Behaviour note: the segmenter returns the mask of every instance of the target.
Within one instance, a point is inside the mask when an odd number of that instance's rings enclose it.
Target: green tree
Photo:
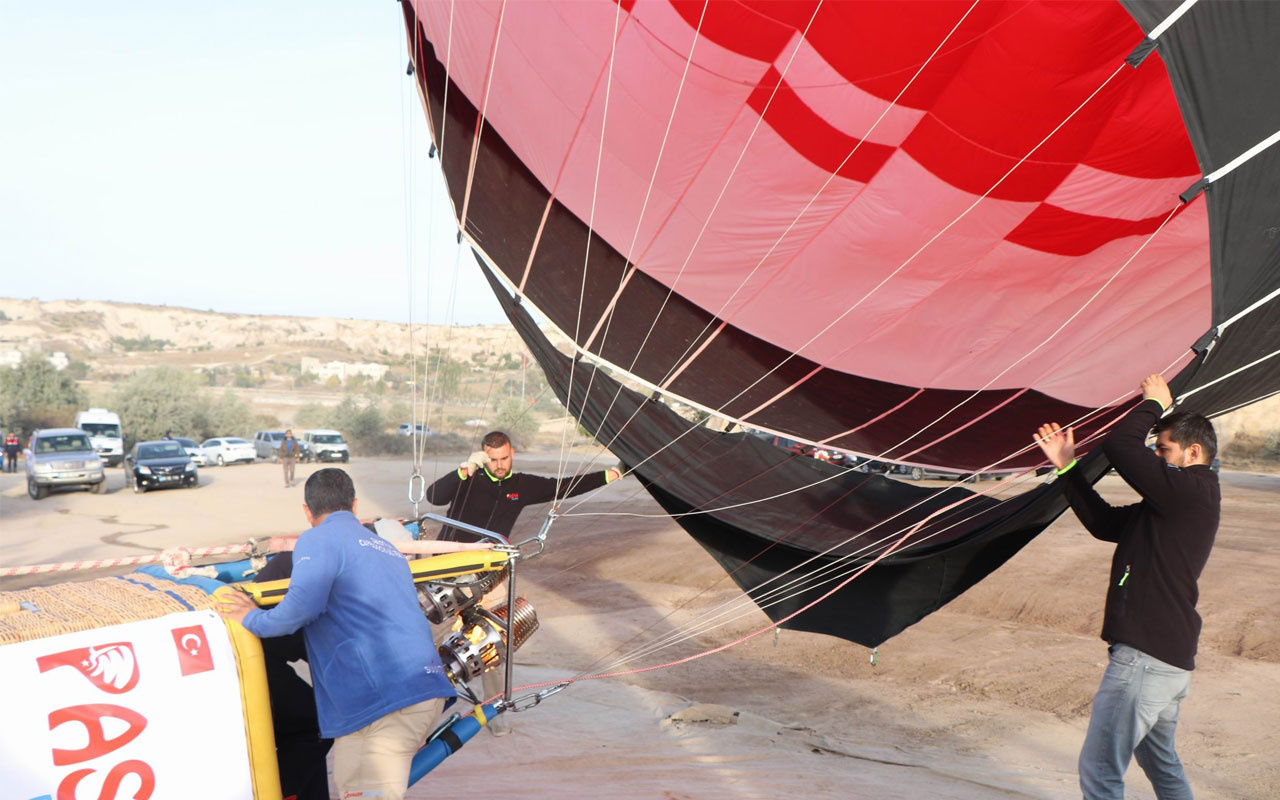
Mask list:
[[[508,398],[500,404],[494,417],[495,429],[504,431],[516,444],[518,448],[525,447],[529,444],[540,429],[540,422],[534,414],[532,407],[526,403],[522,404],[518,398]]]
[[[159,439],[168,430],[174,435],[192,435],[202,418],[200,383],[194,374],[172,367],[154,367],[136,373],[118,385],[111,406],[120,416],[128,448],[133,442]]]
[[[75,412],[84,405],[84,397],[71,375],[59,371],[44,360],[25,360],[17,368],[10,370],[0,369],[0,417],[6,429],[13,428],[25,434],[36,428],[47,427],[71,426]]]

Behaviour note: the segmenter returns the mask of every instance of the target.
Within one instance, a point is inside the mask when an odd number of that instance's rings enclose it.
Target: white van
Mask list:
[[[107,465],[114,466],[121,463],[124,455],[122,430],[119,416],[102,408],[90,408],[76,414],[74,427],[82,430],[89,435],[93,448]]]
[[[335,430],[318,429],[305,431],[303,435],[303,443],[309,448],[311,456],[316,462],[327,461],[340,461],[344,463],[348,462],[350,457],[349,448],[341,433]]]

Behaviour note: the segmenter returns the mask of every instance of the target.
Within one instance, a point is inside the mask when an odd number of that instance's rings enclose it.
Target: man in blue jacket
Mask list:
[[[1198,579],[1208,559],[1219,523],[1221,499],[1218,477],[1210,468],[1217,446],[1213,425],[1201,415],[1182,412],[1161,417],[1173,402],[1164,377],[1152,374],[1142,381],[1143,401],[1117,423],[1102,445],[1102,451],[1121,477],[1143,498],[1140,503],[1114,508],[1101,498],[1076,465],[1073,433],[1055,423],[1041,426],[1035,439],[1063,479],[1066,499],[1086,529],[1097,539],[1115,543],[1101,636],[1109,643],[1110,661],[1094,699],[1088,732],[1079,759],[1079,780],[1085,800],[1124,800],[1124,773],[1135,756],[1161,800],[1191,800],[1192,793],[1174,745],[1179,706],[1187,694],[1202,621],[1196,610]],[[1154,451],[1144,443],[1153,426],[1157,435]]]
[[[434,647],[430,627],[419,607],[408,564],[398,549],[360,524],[355,516],[356,500],[351,478],[341,469],[319,469],[306,481],[304,512],[312,528],[300,536],[294,549],[291,584],[283,600],[274,609],[260,609],[244,594],[226,592],[218,611],[260,637],[280,636],[301,629],[305,639],[322,736],[334,739],[334,778],[341,797],[402,798],[406,790],[412,757],[432,730],[446,698],[455,695]]]

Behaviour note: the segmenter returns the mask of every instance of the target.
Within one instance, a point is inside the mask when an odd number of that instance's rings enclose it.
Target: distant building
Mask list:
[[[304,356],[301,360],[300,369],[302,373],[313,375],[322,382],[334,377],[343,383],[358,375],[377,381],[383,380],[390,367],[385,365],[373,363],[358,363],[334,361],[322,362],[318,359]]]
[[[20,350],[13,349],[6,351],[0,351],[0,367],[5,367],[16,370],[24,360],[24,355]],[[70,364],[70,358],[65,352],[57,351],[44,359],[59,371],[66,369]]]

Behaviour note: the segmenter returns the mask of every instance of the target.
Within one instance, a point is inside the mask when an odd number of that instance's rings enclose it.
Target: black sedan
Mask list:
[[[135,493],[142,493],[150,489],[166,487],[195,487],[198,483],[197,467],[184,447],[176,439],[136,443],[126,456],[123,463],[127,483]]]

